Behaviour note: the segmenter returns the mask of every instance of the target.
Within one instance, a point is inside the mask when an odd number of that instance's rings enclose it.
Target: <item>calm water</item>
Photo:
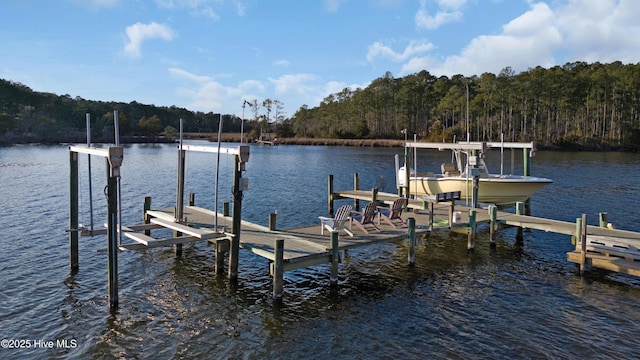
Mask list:
[[[432,235],[418,244],[415,269],[406,266],[406,245],[395,243],[349,251],[341,265],[339,290],[330,291],[328,265],[285,273],[284,305],[273,306],[267,261],[242,250],[240,254],[240,278],[236,285],[213,273],[213,252],[204,244],[185,245],[183,257],[177,259],[169,248],[119,254],[120,310],[110,315],[107,304],[107,265],[105,236],[80,238],[80,272],[71,276],[68,261],[68,154],[66,146],[20,146],[0,149],[0,245],[0,339],[30,340],[32,349],[0,349],[0,358],[248,358],[364,358],[637,358],[640,327],[640,279],[591,270],[584,278],[575,275],[573,263],[567,263],[565,253],[572,248],[569,237],[536,231],[526,231],[524,247],[514,245],[514,230],[501,231],[496,250],[489,250],[487,235],[482,232],[474,253],[467,254],[465,238]],[[243,218],[266,226],[269,212],[278,210],[278,226],[284,228],[315,223],[318,215],[325,215],[327,174],[334,173],[336,190],[352,188],[354,171],[359,171],[362,189],[372,188],[383,177],[387,191],[394,192],[393,155],[403,150],[299,146],[253,147],[247,173],[250,189],[244,196]],[[596,224],[598,212],[604,211],[618,228],[640,231],[640,154],[539,152],[533,160],[532,174],[552,178],[555,182],[536,194],[532,202],[533,214],[572,222],[586,212],[590,224]],[[125,225],[140,222],[143,196],[151,195],[154,208],[174,204],[177,155],[174,145],[135,145],[126,148],[122,175],[122,206]],[[214,207],[215,155],[209,154],[187,154],[187,192],[195,192],[198,206]],[[93,159],[92,185],[95,222],[103,224],[107,205],[102,190],[106,184],[103,160]],[[89,224],[89,197],[85,155],[81,155],[81,223]],[[231,159],[221,158],[220,202],[230,200]],[[420,169],[437,168],[448,156],[424,151]],[[69,348],[55,348],[57,340],[67,340]],[[497,154],[487,164],[496,172]],[[48,341],[54,341],[54,349],[41,348]]]

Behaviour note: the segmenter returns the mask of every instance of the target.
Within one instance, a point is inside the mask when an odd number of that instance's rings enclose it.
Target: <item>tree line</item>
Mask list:
[[[244,123],[238,116],[196,112],[174,106],[162,107],[137,103],[92,101],[81,98],[33,91],[23,84],[0,79],[0,143],[37,142],[78,142],[84,140],[86,112],[92,114],[92,138],[97,141],[113,139],[113,110],[119,110],[120,135],[146,136],[175,135],[182,118],[184,132],[216,133],[221,118],[224,132],[240,132],[242,127],[248,139],[256,138],[261,131],[274,132],[281,138],[375,139],[402,139],[404,129],[426,141],[478,140],[497,141],[504,135],[505,141],[536,141],[542,148],[556,148],[640,150],[640,64],[570,62],[562,66],[532,68],[517,74],[508,66],[498,74],[486,73],[467,77],[460,75],[436,77],[425,70],[399,78],[388,72],[363,89],[346,89],[328,96],[315,108],[304,105],[289,119],[284,112],[284,105],[280,100],[246,101],[241,106],[247,111]]]
[[[250,119],[243,124],[241,118],[235,115],[196,112],[174,106],[166,107],[143,104],[133,101],[129,103],[94,101],[81,98],[34,91],[25,85],[0,78],[0,144],[27,143],[35,142],[39,143],[86,142],[86,113],[90,114],[92,140],[96,142],[114,142],[114,110],[118,111],[119,134],[122,138],[133,138],[135,142],[146,136],[152,141],[163,135],[169,138],[175,138],[179,130],[180,119],[183,119],[183,131],[187,133],[217,133],[220,120],[222,120],[224,132],[239,132],[243,129],[249,137],[256,137],[260,126],[267,130],[279,121],[284,121],[283,103],[277,100],[253,101],[247,114]]]
[[[508,66],[498,74],[487,73],[477,76],[433,76],[426,70],[400,78],[395,78],[388,72],[363,89],[347,89],[327,96],[317,108],[301,107],[291,119],[290,125],[295,136],[335,138],[402,138],[403,128],[425,140],[440,141],[465,140],[469,134],[471,140],[499,141],[503,133],[506,141],[536,141],[540,147],[640,150],[640,64],[624,65],[618,61],[609,64],[574,62],[550,68],[535,67],[517,74]]]

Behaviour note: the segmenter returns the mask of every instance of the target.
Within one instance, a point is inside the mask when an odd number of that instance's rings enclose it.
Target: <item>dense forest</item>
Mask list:
[[[112,142],[114,138],[114,110],[118,110],[119,130],[122,136],[138,136],[155,137],[161,135],[173,135],[179,130],[179,120],[183,118],[183,131],[188,132],[216,132],[220,115],[210,113],[194,112],[178,107],[160,107],[133,102],[129,103],[109,102],[86,100],[80,97],[72,98],[68,95],[59,95],[48,93],[35,92],[23,84],[0,79],[0,143],[18,143],[39,142],[43,143],[58,142],[84,142],[86,137],[86,113],[91,115],[92,138],[96,141]],[[230,130],[240,129],[240,119],[233,116],[225,115],[223,121]]]
[[[497,74],[485,73],[479,76],[465,77],[461,75],[436,77],[425,71],[395,79],[390,73],[373,81],[367,88],[354,90],[347,89],[329,96],[315,109],[302,107],[292,119],[293,132],[298,136],[340,138],[400,138],[402,129],[408,129],[410,134],[418,134],[419,138],[434,141],[451,141],[455,135],[458,140],[464,140],[469,132],[471,140],[499,141],[502,133],[507,141],[536,141],[540,147],[640,150],[640,64],[624,65],[619,62],[608,64],[576,62],[547,69],[538,67],[516,74],[508,67]]]
[[[550,68],[537,67],[517,74],[509,67],[497,74],[487,73],[477,76],[465,77],[461,75],[435,77],[426,70],[397,79],[388,72],[363,89],[346,89],[326,97],[318,107],[310,108],[305,104],[290,118],[284,117],[282,101],[269,99],[244,103],[243,108],[248,105],[244,129],[250,139],[256,137],[260,129],[277,132],[277,136],[287,138],[380,139],[401,139],[403,128],[425,140],[440,141],[464,140],[469,133],[470,139],[498,141],[503,133],[506,141],[536,141],[541,148],[640,150],[640,63],[625,65],[617,61],[610,64],[576,62]],[[118,109],[121,136],[174,136],[182,118],[185,132],[216,133],[220,114],[193,112],[183,108],[146,105],[135,102],[125,103],[94,101],[62,95],[36,92],[22,84],[0,79],[0,143],[84,141],[85,113],[91,113],[92,135],[94,139],[106,141],[113,138],[113,111]],[[224,132],[239,132],[242,120],[234,115],[222,115]]]

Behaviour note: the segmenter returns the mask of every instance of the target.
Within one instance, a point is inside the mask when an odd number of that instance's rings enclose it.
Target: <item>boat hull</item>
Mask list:
[[[494,176],[487,178],[480,178],[478,186],[478,202],[483,203],[490,203],[498,205],[507,205],[526,200],[541,188],[553,181],[543,178],[519,176],[511,176]],[[472,200],[473,187],[473,183],[472,179],[456,177],[412,177],[409,179],[410,189],[410,194],[420,196],[429,196],[445,192],[461,191],[461,199]]]

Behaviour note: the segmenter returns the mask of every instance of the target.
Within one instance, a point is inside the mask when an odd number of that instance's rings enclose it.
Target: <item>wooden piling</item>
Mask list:
[[[195,193],[190,193],[189,196],[189,206],[195,206]]]
[[[241,171],[241,166],[240,155],[236,155],[234,158],[233,194],[232,225],[232,232],[234,235],[231,240],[229,252],[229,263],[228,276],[231,281],[236,281],[238,277],[238,263],[240,244],[241,209],[243,193],[240,187]]]
[[[494,204],[489,206],[490,226],[490,247],[495,248],[496,246],[495,240],[494,236],[497,229],[497,208]]]
[[[476,228],[476,210],[470,208],[469,213],[469,218],[468,239],[468,251],[474,251],[475,246]]]
[[[330,276],[330,286],[335,288],[338,284],[339,259],[339,236],[338,231],[331,231],[331,253]]]
[[[329,217],[333,217],[334,215],[334,195],[333,197],[334,192],[333,175],[329,173],[328,178],[328,213]]]
[[[182,244],[174,244],[173,246],[174,254],[177,256],[182,256]],[[174,219],[178,219],[182,218],[182,215],[179,215],[179,211],[177,207],[174,207]],[[178,237],[182,236],[182,232],[175,230],[173,232],[173,236],[177,238]]]
[[[573,246],[574,245],[576,249],[576,251],[579,251],[581,247],[581,242],[580,244],[581,239],[582,229],[582,218],[576,218],[576,222],[575,235],[573,235],[571,241]],[[576,263],[576,267],[579,271],[581,269],[581,265],[579,261]]]
[[[416,245],[415,226],[415,218],[411,217],[407,219],[408,235],[409,248],[408,257],[408,262],[411,267],[415,265],[415,249]]]
[[[581,220],[580,246],[581,251],[580,252],[581,257],[580,260],[580,275],[584,274],[585,269],[586,265],[586,260],[587,226],[587,215],[583,213]]]
[[[356,171],[356,173],[354,173],[354,190],[359,190],[360,186],[359,175]],[[360,211],[360,200],[356,198],[354,198],[354,210],[356,211]]]
[[[228,217],[230,213],[230,209],[229,206],[230,206],[229,202],[223,202],[223,216]]]
[[[571,240],[571,244],[575,246],[579,245],[580,233],[581,235],[582,227],[582,219],[580,218],[576,218],[576,222],[575,235],[572,236]]]
[[[228,240],[226,241],[220,240],[216,240],[214,244],[215,254],[215,259],[214,272],[217,274],[224,274],[224,263],[225,253],[229,251],[229,247],[230,245]]]
[[[272,274],[273,276],[273,300],[276,302],[281,302],[283,295],[283,279],[284,271],[283,267],[284,255],[284,239],[276,239],[274,246],[274,257]]]
[[[603,228],[606,228],[609,222],[608,217],[608,213],[604,212],[600,212],[602,213],[599,213],[599,226]]]
[[[78,177],[78,153],[76,152],[70,151],[70,211],[69,234],[69,241],[70,249],[69,247],[70,268],[72,272],[76,272],[79,268],[79,253],[78,248],[79,226],[79,216],[78,211],[79,203],[78,190],[79,192]]]
[[[151,200],[152,200],[151,196],[145,196],[144,199],[143,208],[143,212],[142,216],[143,220],[143,224],[149,224],[150,222],[150,218],[147,214],[147,210],[151,210]],[[151,230],[144,230],[144,234],[149,237],[151,233]]]
[[[274,211],[269,214],[269,230],[271,231],[275,231],[277,226],[277,212]]]
[[[516,229],[516,245],[522,245],[523,243],[523,227],[519,225]],[[516,202],[516,215],[524,215],[525,207],[525,203],[523,202]]]
[[[184,202],[185,169],[186,151],[182,149],[182,143],[180,146],[178,153],[179,158],[178,159],[177,185],[176,198],[176,205],[174,215],[176,222],[183,222]],[[182,244],[174,244],[173,246],[174,252],[176,256],[182,256]],[[182,235],[179,231],[174,231],[173,233],[174,237],[178,237]]]
[[[428,204],[429,210],[429,228],[428,226],[429,231],[433,231],[434,217],[434,202],[429,202],[429,206]]]

